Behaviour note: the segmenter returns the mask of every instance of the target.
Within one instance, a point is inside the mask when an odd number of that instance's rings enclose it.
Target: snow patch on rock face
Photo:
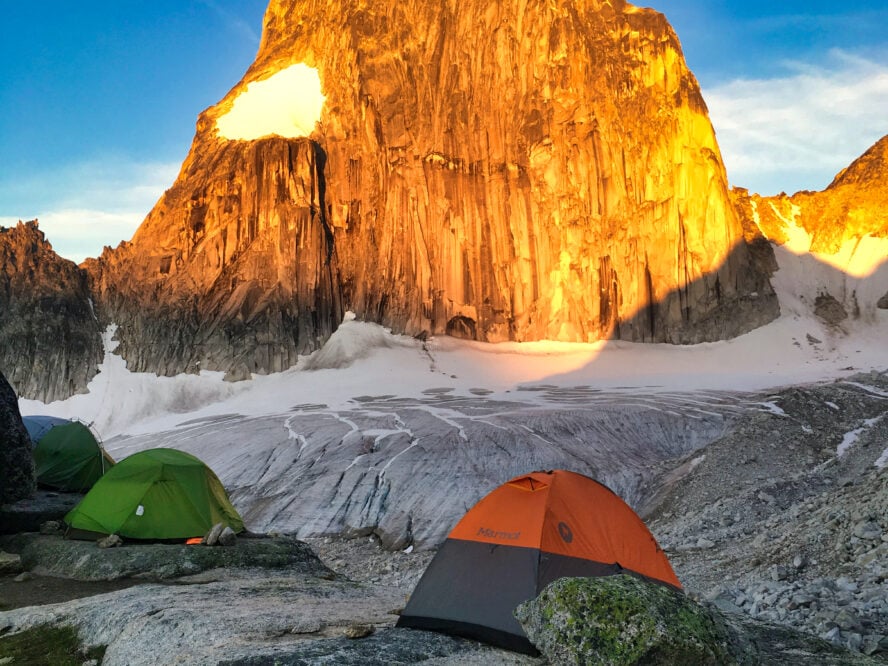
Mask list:
[[[837,448],[836,455],[840,457],[844,456],[847,452],[849,448],[855,444],[864,432],[882,420],[882,417],[866,420],[864,426],[844,434],[842,441]]]
[[[801,215],[801,210],[798,205],[793,204],[791,217],[782,214],[772,202],[770,206],[775,215],[784,223],[783,231],[787,238],[782,247],[798,256],[811,255],[819,261],[852,278],[862,279],[873,275],[885,264],[888,257],[888,239],[866,234],[859,238],[846,239],[835,253],[812,252],[813,237],[799,222]],[[758,216],[754,210],[754,217]]]
[[[318,70],[300,63],[286,68],[266,79],[248,84],[246,90],[236,97],[229,111],[216,120],[216,130],[222,139],[250,141],[273,135],[289,138],[307,137],[312,133],[320,117],[325,98],[322,92]]]
[[[839,251],[833,255],[816,254],[817,257],[852,276],[858,278],[864,278],[876,274],[885,264],[888,257],[888,238],[878,238],[868,234],[862,238],[849,240],[843,243]]]
[[[864,324],[880,324],[884,319],[884,312],[878,308],[878,301],[888,288],[888,241],[867,237],[859,241],[856,252],[850,252],[850,241],[844,245],[841,253],[834,255],[798,252],[798,246],[793,249],[787,244],[773,248],[780,269],[772,276],[772,284],[780,299],[781,311],[784,315],[806,315],[811,309],[817,297],[824,294],[831,295]]]

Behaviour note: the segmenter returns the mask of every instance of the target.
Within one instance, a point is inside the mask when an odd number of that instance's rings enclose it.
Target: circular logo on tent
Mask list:
[[[560,535],[563,540],[567,543],[571,543],[573,539],[573,534],[571,528],[564,522],[559,522],[557,527]]]

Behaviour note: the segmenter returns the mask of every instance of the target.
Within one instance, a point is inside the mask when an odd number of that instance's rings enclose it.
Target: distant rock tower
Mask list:
[[[8,228],[0,227],[0,369],[23,397],[49,402],[66,398],[75,393],[85,391],[88,383],[96,373],[103,356],[100,325],[90,297],[86,273],[72,262],[57,255],[34,220]]]

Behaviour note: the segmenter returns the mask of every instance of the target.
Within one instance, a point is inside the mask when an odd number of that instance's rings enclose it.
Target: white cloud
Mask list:
[[[85,258],[98,256],[106,245],[114,247],[122,241],[130,239],[141,222],[166,189],[173,183],[179,168],[177,163],[141,163],[118,159],[110,159],[70,165],[53,171],[30,175],[18,180],[0,183],[0,226],[13,226],[20,220],[38,219],[40,228],[59,255],[79,263]]]
[[[740,79],[703,90],[724,158],[731,183],[765,194],[802,189],[823,189],[837,173],[888,132],[888,65],[835,49],[823,66],[807,66],[797,63],[786,63],[789,73],[786,77],[766,79]]]
[[[87,209],[64,209],[48,211],[38,215],[39,227],[58,255],[80,264],[86,257],[97,257],[105,245],[116,246],[120,241],[129,239],[146,214],[141,212],[117,213]],[[0,226],[13,226],[18,222],[18,218],[0,217]]]

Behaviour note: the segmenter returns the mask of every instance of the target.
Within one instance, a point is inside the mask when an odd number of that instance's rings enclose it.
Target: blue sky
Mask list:
[[[0,226],[36,217],[57,251],[77,261],[128,238],[162,192],[172,183],[191,142],[198,113],[218,100],[238,81],[256,54],[266,0],[154,0],[6,2],[0,35]],[[666,14],[680,37],[688,63],[701,82],[732,183],[767,194],[825,187],[835,173],[888,131],[888,1],[852,3],[784,1],[663,0],[653,6]]]

